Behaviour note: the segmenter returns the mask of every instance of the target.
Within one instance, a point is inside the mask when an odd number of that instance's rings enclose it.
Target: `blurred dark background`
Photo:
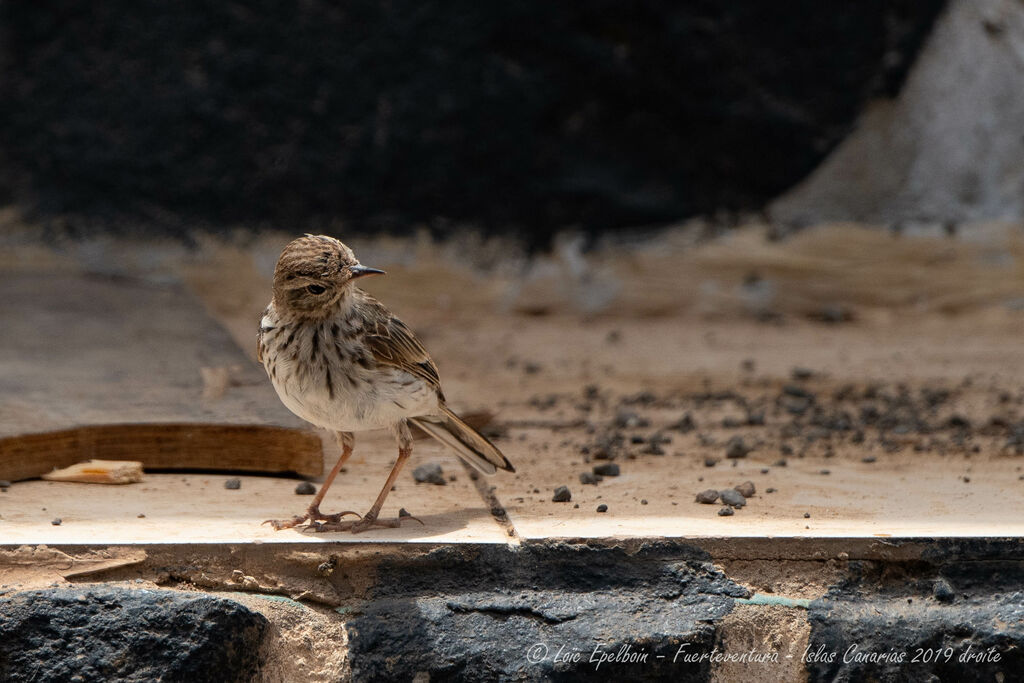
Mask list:
[[[808,174],[848,132],[867,100],[895,95],[940,10],[943,0],[826,3],[618,1],[485,3],[364,0],[340,3],[311,0],[293,3],[108,0],[100,3],[0,1],[0,204],[14,204],[33,219],[79,233],[107,230],[174,234],[195,226],[214,231],[243,226],[302,231],[342,225],[348,230],[404,232],[426,226],[438,233],[456,224],[521,235],[531,244],[544,244],[554,231],[570,227],[596,232],[664,223],[699,214],[755,210]]]

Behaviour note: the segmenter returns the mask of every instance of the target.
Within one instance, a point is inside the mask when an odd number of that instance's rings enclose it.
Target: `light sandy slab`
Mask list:
[[[949,456],[944,468],[920,468],[920,463],[880,462],[869,464],[830,461],[826,459],[792,459],[787,467],[770,467],[767,462],[745,461],[733,468],[728,461],[709,469],[689,458],[666,456],[661,458],[623,462],[620,477],[609,477],[597,485],[581,485],[575,475],[585,467],[573,468],[571,477],[539,472],[537,479],[567,481],[574,499],[568,503],[553,503],[550,487],[534,495],[532,486],[499,485],[498,491],[519,534],[525,539],[636,537],[918,537],[1003,537],[1024,535],[1024,498],[1018,494],[1024,483],[1018,480],[1020,466],[1011,458],[971,459]],[[706,505],[693,502],[699,490],[728,488],[748,480],[755,482],[757,494],[732,516],[719,517],[720,504]],[[964,474],[951,477],[950,470],[958,465]],[[609,507],[606,513],[595,512],[602,503]]]
[[[14,483],[6,493],[0,493],[0,545],[59,544],[247,543],[258,542],[291,543],[361,543],[374,542],[453,543],[510,543],[509,533],[494,520],[462,466],[437,445],[417,441],[413,457],[384,506],[382,517],[396,517],[401,506],[420,519],[423,525],[408,519],[399,529],[374,529],[360,534],[303,532],[295,529],[276,532],[261,522],[270,518],[288,518],[305,510],[313,496],[295,494],[297,479],[223,474],[146,474],[143,483],[115,486],[33,480]],[[387,435],[358,439],[354,455],[329,491],[321,508],[326,513],[348,508],[361,513],[370,507],[386,478],[394,457],[394,448]],[[414,467],[427,461],[440,463],[447,478],[454,474],[455,480],[443,485],[416,484],[411,474]],[[225,480],[237,477],[242,484],[238,490],[224,489]],[[326,466],[333,465],[334,452]],[[59,517],[60,526],[51,524]]]

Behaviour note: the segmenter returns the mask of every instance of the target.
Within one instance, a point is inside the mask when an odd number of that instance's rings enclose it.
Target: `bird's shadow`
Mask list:
[[[463,541],[490,542],[509,538],[508,532],[494,518],[488,509],[481,507],[469,507],[446,513],[419,515],[401,518],[401,525],[397,527],[372,527],[356,534],[348,530],[318,530],[312,526],[281,530],[278,534],[299,534],[310,541],[363,543],[368,542],[397,542],[406,541],[447,543]],[[382,520],[391,521],[395,517],[381,517]],[[358,520],[354,515],[345,519],[353,521]]]

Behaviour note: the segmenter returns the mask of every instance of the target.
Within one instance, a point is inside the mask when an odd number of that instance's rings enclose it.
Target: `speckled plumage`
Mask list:
[[[273,521],[275,528],[286,528],[307,521],[326,521],[317,528],[347,528],[357,531],[374,524],[379,506],[411,449],[410,420],[451,448],[467,462],[488,475],[497,469],[515,470],[495,446],[462,421],[446,407],[437,367],[412,331],[374,298],[354,285],[354,279],[382,272],[362,266],[348,247],[332,237],[307,235],[290,243],[283,252],[275,269],[273,298],[261,319],[258,336],[258,356],[282,401],[294,414],[315,425],[335,432],[343,446],[343,454],[306,516],[286,522]],[[352,448],[352,432],[384,428],[392,430],[399,443],[399,459],[385,488],[372,510],[359,522],[340,522],[337,516],[322,516],[317,505]]]

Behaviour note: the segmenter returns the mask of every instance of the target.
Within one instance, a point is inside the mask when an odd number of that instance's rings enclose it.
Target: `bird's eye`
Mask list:
[[[324,286],[312,284],[307,287],[307,291],[312,294],[317,295],[322,294],[325,290]]]

